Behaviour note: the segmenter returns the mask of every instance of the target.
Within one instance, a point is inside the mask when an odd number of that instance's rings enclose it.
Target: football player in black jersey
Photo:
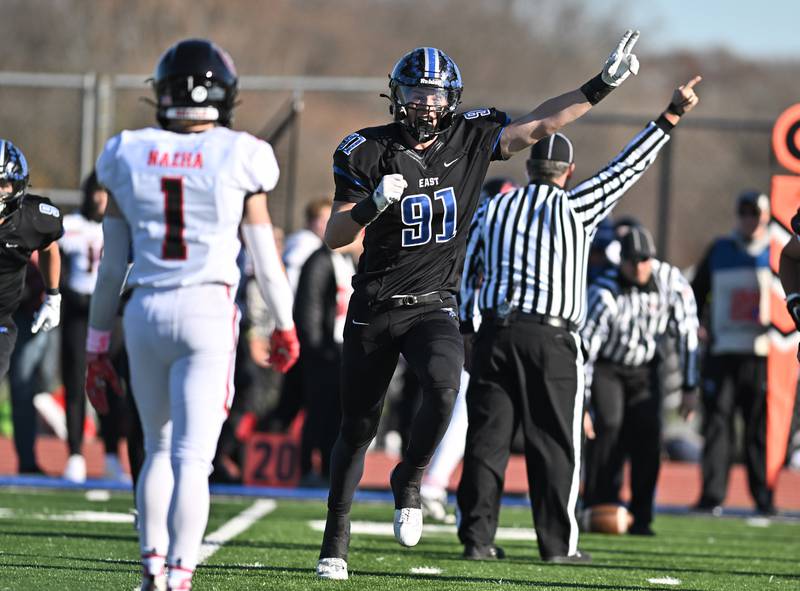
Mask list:
[[[346,579],[349,538],[349,516],[354,492],[362,475],[366,450],[376,433],[386,390],[401,352],[423,386],[423,402],[413,422],[404,458],[393,470],[390,481],[395,500],[394,533],[400,545],[413,546],[419,541],[422,525],[419,490],[422,474],[447,427],[459,385],[464,356],[455,298],[462,271],[468,230],[490,161],[508,158],[581,116],[639,68],[631,50],[640,33],[628,30],[605,64],[603,71],[579,88],[546,101],[527,114],[511,122],[506,114],[490,107],[457,114],[463,86],[458,66],[443,51],[429,46],[415,49],[399,59],[390,75],[389,92],[391,124],[359,130],[345,137],[334,153],[335,202],[324,240],[333,249],[350,243],[366,227],[363,252],[354,281],[344,336],[342,384],[342,424],[331,458],[331,480],[326,527],[316,572],[321,578]]]
[[[60,318],[60,297],[58,288],[61,264],[57,241],[63,233],[61,212],[48,199],[27,193],[29,181],[29,169],[22,151],[8,140],[0,139],[0,381],[7,374],[17,335],[17,328],[12,318],[22,299],[28,262],[34,252],[38,252],[38,264],[46,290],[44,301],[35,316],[31,328],[32,332],[47,331],[58,325]],[[15,421],[15,442],[20,460],[20,472],[37,472],[33,451],[35,427],[35,415],[32,399],[18,400],[12,396]]]

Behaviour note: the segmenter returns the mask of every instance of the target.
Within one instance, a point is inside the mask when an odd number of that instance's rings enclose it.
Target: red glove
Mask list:
[[[107,385],[121,398],[123,393],[116,371],[111,363],[107,353],[96,353],[86,352],[86,368],[85,391],[90,402],[99,415],[106,415],[109,411],[108,399],[106,393]]]
[[[286,373],[295,363],[299,357],[300,347],[295,326],[286,330],[277,329],[271,334],[269,362],[279,373]]]

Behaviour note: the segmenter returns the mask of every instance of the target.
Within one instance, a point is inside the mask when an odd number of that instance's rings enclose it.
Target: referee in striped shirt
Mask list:
[[[676,267],[654,258],[656,253],[653,239],[645,228],[634,226],[621,240],[621,263],[598,277],[588,288],[587,318],[581,330],[584,348],[587,352],[586,379],[593,415],[594,437],[586,447],[586,475],[584,498],[586,506],[607,503],[619,504],[622,470],[626,456],[631,460],[631,510],[634,520],[629,533],[639,535],[652,535],[653,500],[660,466],[661,422],[661,391],[656,364],[659,345],[668,332],[676,336],[683,375],[681,414],[688,418],[697,401],[697,331],[699,324],[695,299],[691,286]]]
[[[515,425],[522,422],[529,487],[540,556],[548,562],[589,562],[588,554],[578,550],[578,530],[575,514],[579,480],[581,430],[584,392],[584,370],[578,329],[585,316],[587,262],[591,242],[600,221],[607,217],[620,197],[646,171],[669,138],[669,132],[699,100],[693,88],[700,80],[699,76],[676,89],[668,107],[655,122],[651,122],[602,170],[570,191],[565,187],[575,168],[571,144],[561,133],[544,138],[532,147],[528,167],[530,184],[516,191],[497,195],[482,202],[470,227],[461,293],[460,313],[464,332],[470,332],[473,290],[479,285],[478,304],[484,319],[473,346],[467,400],[469,425],[462,477],[457,493],[461,516],[459,535],[467,558],[501,558],[503,553],[494,545],[504,475]]]

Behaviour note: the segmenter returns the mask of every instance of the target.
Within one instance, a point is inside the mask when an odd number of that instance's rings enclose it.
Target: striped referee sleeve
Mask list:
[[[698,384],[698,333],[699,323],[695,298],[691,285],[676,267],[671,267],[669,280],[670,292],[672,299],[672,313],[670,321],[674,331],[678,336],[678,347],[683,373],[683,389],[694,389]]]
[[[580,334],[586,354],[585,365],[585,376],[586,400],[590,400],[590,395],[593,376],[593,366],[603,345],[609,339],[611,322],[617,312],[616,301],[612,293],[608,289],[596,284],[591,284],[588,289],[587,306],[588,311],[586,319],[581,329]]]
[[[473,217],[468,235],[466,253],[459,294],[459,314],[462,326],[462,332],[470,333],[475,331],[473,318],[476,307],[474,301],[479,291],[480,283],[484,276],[485,263],[483,259],[483,226],[490,199],[486,197],[481,204]]]
[[[610,214],[612,208],[625,192],[636,182],[655,160],[661,147],[669,140],[669,123],[659,118],[658,122],[651,122],[604,168],[592,177],[582,182],[566,193],[567,197],[576,217],[584,226],[591,235],[602,220]]]

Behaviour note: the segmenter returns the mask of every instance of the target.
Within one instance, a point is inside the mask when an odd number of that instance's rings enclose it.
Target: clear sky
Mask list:
[[[629,21],[636,27],[646,29],[648,36],[662,48],[668,50],[684,47],[691,50],[724,47],[744,57],[800,60],[800,0],[628,0],[622,3],[606,0],[586,0],[587,7],[607,17],[612,10],[617,14],[613,19],[625,27]],[[620,11],[620,5],[631,11],[630,19]]]

